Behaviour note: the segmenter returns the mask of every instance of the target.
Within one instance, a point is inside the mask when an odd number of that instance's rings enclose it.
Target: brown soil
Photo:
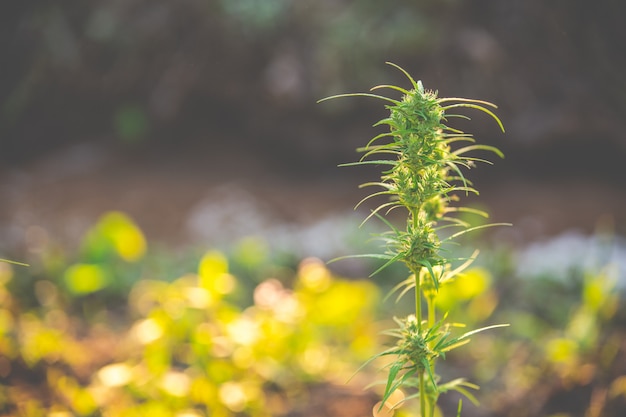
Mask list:
[[[145,232],[149,240],[174,245],[194,244],[221,245],[239,237],[259,233],[272,234],[278,225],[287,224],[294,230],[307,227],[329,216],[347,216],[365,192],[357,186],[366,177],[356,178],[354,169],[342,168],[330,173],[324,170],[307,175],[287,172],[249,156],[237,155],[237,160],[225,152],[186,151],[161,155],[130,154],[100,145],[85,144],[65,149],[18,169],[0,171],[0,250],[10,253],[28,246],[28,240],[42,235],[64,244],[75,244],[102,213],[111,210],[121,210],[133,217]],[[591,234],[600,223],[611,225],[617,232],[626,233],[626,189],[604,184],[547,179],[539,182],[502,177],[475,184],[482,191],[476,202],[489,208],[493,221],[511,222],[516,226],[499,231],[498,237],[514,243],[523,243],[574,229]]]

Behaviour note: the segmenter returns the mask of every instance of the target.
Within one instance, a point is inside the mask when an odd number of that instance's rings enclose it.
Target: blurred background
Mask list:
[[[479,235],[489,246],[484,266],[493,272],[493,285],[516,314],[503,312],[502,319],[523,318],[507,341],[520,338],[536,344],[497,348],[501,368],[486,368],[480,353],[475,354],[485,382],[510,363],[510,389],[489,404],[496,415],[526,416],[509,408],[533,398],[538,408],[528,415],[583,416],[559,406],[584,397],[585,417],[619,415],[626,393],[624,361],[626,315],[622,309],[601,310],[616,290],[623,296],[626,265],[626,78],[624,3],[618,0],[583,1],[497,0],[324,0],[308,1],[282,0],[71,0],[53,1],[1,2],[0,16],[0,257],[28,261],[32,266],[10,290],[28,306],[59,312],[65,308],[98,323],[104,319],[87,308],[105,287],[113,303],[124,304],[131,287],[151,274],[172,280],[210,247],[225,251],[250,290],[269,276],[245,270],[275,250],[292,256],[268,262],[288,265],[292,275],[306,276],[294,260],[314,256],[325,260],[362,249],[365,236],[355,231],[364,215],[352,208],[366,193],[357,186],[380,175],[376,169],[336,167],[359,157],[355,151],[378,132],[372,125],[387,114],[380,102],[363,98],[316,102],[332,94],[366,91],[377,84],[409,85],[402,74],[384,62],[393,61],[442,97],[476,98],[495,102],[507,132],[503,134],[492,120],[477,113],[457,126],[505,152],[506,158],[468,173],[482,194],[468,203],[488,209],[494,222],[510,222],[514,225]],[[100,269],[75,269],[76,265],[127,265],[144,256],[144,239],[153,247],[167,248],[139,272],[136,266],[113,267],[129,282],[118,286],[97,279]],[[369,275],[372,267],[347,263],[334,270],[356,278]],[[0,359],[0,380],[21,367]],[[525,366],[535,349],[547,355],[546,363]],[[46,288],[68,295],[62,302],[43,295]],[[582,337],[580,319],[598,331]],[[622,267],[603,276],[598,271],[608,264]],[[521,293],[528,276],[541,278]],[[510,301],[523,292],[528,301]],[[559,332],[574,321],[576,330]],[[77,285],[86,276],[92,287]],[[508,363],[510,350],[518,360]]]
[[[626,89],[621,2],[521,1],[458,0],[377,2],[373,0],[299,2],[287,0],[199,1],[6,2],[2,7],[2,62],[0,77],[0,249],[23,245],[25,230],[34,225],[62,240],[73,240],[106,209],[119,209],[131,213],[151,238],[177,243],[193,241],[220,242],[219,229],[231,228],[225,235],[242,234],[277,223],[309,224],[332,213],[349,211],[362,195],[355,186],[377,174],[358,168],[337,169],[336,164],[356,159],[355,149],[376,133],[370,126],[386,114],[380,103],[357,99],[316,104],[317,100],[333,93],[364,91],[380,83],[407,84],[402,75],[384,62],[396,62],[441,95],[478,98],[496,102],[507,132],[503,135],[491,121],[478,115],[468,128],[482,141],[501,147],[507,158],[471,173],[496,220],[515,222],[514,239],[526,240],[574,229],[590,234],[600,221],[611,222],[615,231],[625,233],[626,193],[624,186]],[[237,217],[238,226],[230,224],[227,217]]]

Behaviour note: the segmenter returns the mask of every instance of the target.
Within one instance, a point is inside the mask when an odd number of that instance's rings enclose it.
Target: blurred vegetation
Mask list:
[[[427,16],[453,8],[456,1],[417,3],[403,0],[396,8],[381,7],[379,2],[368,0],[349,2],[323,1],[306,3],[284,0],[201,1],[187,0],[178,2],[133,0],[124,2],[111,1],[24,4],[12,7],[12,13],[5,13],[8,52],[15,56],[2,83],[2,130],[5,151],[12,153],[24,148],[24,141],[36,141],[36,150],[53,147],[65,138],[41,136],[41,132],[27,130],[24,121],[37,118],[39,125],[60,134],[112,133],[127,139],[152,127],[151,136],[158,136],[159,127],[175,126],[180,131],[208,127],[222,129],[255,122],[252,112],[271,114],[256,116],[261,119],[292,107],[309,107],[322,94],[371,77],[373,69],[368,63],[392,49],[409,51],[426,50],[436,43],[438,30]]]
[[[72,141],[117,139],[132,144],[175,143],[182,153],[182,144],[210,142],[215,148],[221,132],[238,138],[230,144],[270,157],[283,152],[307,162],[339,153],[350,156],[358,141],[351,132],[353,119],[377,111],[367,106],[323,110],[313,104],[322,96],[356,90],[389,78],[382,62],[395,61],[429,85],[441,86],[441,95],[479,96],[500,104],[510,140],[503,144],[509,168],[537,176],[553,168],[552,175],[586,166],[585,179],[593,172],[606,178],[619,177],[625,149],[623,115],[626,110],[626,86],[621,75],[626,68],[626,61],[619,51],[626,33],[619,17],[624,13],[624,2],[605,0],[594,3],[563,1],[433,0],[381,2],[374,0],[323,0],[307,2],[288,0],[184,0],[71,1],[61,2],[5,2],[0,9],[2,33],[0,44],[5,61],[0,69],[0,162],[14,164]],[[534,161],[532,173],[527,169],[530,157]]]
[[[84,237],[81,247],[73,254],[50,242],[29,259],[30,268],[0,262],[0,415],[53,416],[204,416],[281,416],[306,399],[306,391],[316,384],[344,384],[358,366],[380,348],[384,312],[388,278],[377,281],[338,277],[319,259],[300,259],[271,253],[261,240],[249,237],[228,251],[187,251],[183,256],[151,249],[132,219],[120,212],[106,213]],[[626,320],[612,269],[571,271],[571,276],[525,276],[516,273],[512,253],[501,248],[482,254],[483,263],[469,270],[465,279],[442,287],[438,306],[450,312],[450,318],[475,326],[507,320],[512,326],[499,332],[476,335],[458,356],[453,352],[440,365],[441,374],[453,376],[460,370],[482,386],[481,407],[497,416],[619,416],[626,403]],[[456,401],[445,402],[442,408],[453,415]],[[359,387],[371,377],[352,381]],[[403,407],[396,415],[411,416]],[[470,404],[463,411],[471,413]]]
[[[196,267],[179,276],[153,269],[141,231],[123,213],[109,213],[86,235],[80,252],[69,260],[53,250],[44,252],[28,272],[15,270],[8,264],[2,264],[2,304],[0,326],[3,335],[2,350],[0,410],[4,415],[101,415],[226,416],[242,413],[259,416],[280,414],[290,399],[312,381],[348,380],[351,363],[365,360],[376,343],[375,307],[380,299],[378,287],[368,281],[347,281],[332,275],[318,259],[306,259],[295,265],[270,264],[254,241],[243,242],[230,259],[219,251],[209,251],[198,257]],[[237,277],[230,272],[236,269],[251,271]],[[253,270],[266,271],[264,279]]]
[[[331,160],[348,161],[363,135],[352,135],[353,118],[370,117],[371,107],[334,108],[328,113],[313,104],[318,98],[339,92],[359,90],[389,76],[382,62],[395,61],[430,84],[464,96],[480,96],[499,103],[512,141],[502,144],[508,167],[526,176],[542,176],[550,170],[569,179],[598,177],[620,183],[623,176],[626,57],[622,53],[624,3],[614,0],[593,3],[565,1],[434,0],[385,2],[373,0],[297,2],[290,0],[130,0],[39,2],[3,2],[0,6],[0,165],[10,167],[71,142],[103,140],[146,151],[164,144],[183,153],[191,143],[206,143],[209,148],[245,149],[258,157],[289,153],[280,163],[292,169]],[[0,261],[0,415],[44,416],[205,415],[287,415],[315,384],[343,384],[360,364],[380,348],[378,330],[388,326],[379,319],[393,300],[382,302],[390,286],[385,280],[348,279],[330,271],[321,261],[271,252],[262,240],[250,237],[228,250],[188,249],[184,253],[156,248],[127,215],[118,212],[106,214],[84,237],[79,248],[71,249],[44,238],[25,260],[18,253],[5,256],[30,263],[29,268]],[[623,289],[611,267],[536,276],[526,275],[513,250],[485,247],[480,265],[469,272],[463,286],[442,287],[441,309],[462,303],[471,314],[457,319],[475,327],[500,322],[512,323],[505,333],[478,335],[459,358],[451,354],[441,366],[442,375],[460,369],[481,387],[482,408],[495,416],[621,417],[626,404],[626,315],[623,308]]]

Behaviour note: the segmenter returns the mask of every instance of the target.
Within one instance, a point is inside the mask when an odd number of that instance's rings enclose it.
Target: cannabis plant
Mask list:
[[[435,306],[439,288],[452,280],[462,279],[464,269],[476,258],[477,250],[468,258],[454,258],[446,246],[451,241],[472,230],[495,225],[491,224],[473,227],[454,214],[469,212],[488,217],[486,212],[456,205],[460,196],[477,192],[463,171],[474,166],[476,162],[490,162],[469,154],[477,150],[491,152],[502,158],[502,153],[495,147],[476,143],[472,135],[450,126],[448,121],[453,118],[470,119],[456,111],[465,108],[486,113],[505,131],[500,120],[491,109],[497,107],[490,102],[461,98],[439,98],[436,92],[425,90],[421,82],[414,80],[404,69],[394,64],[388,63],[404,73],[412,85],[410,90],[392,85],[380,85],[371,90],[388,89],[401,93],[401,100],[373,93],[355,93],[332,96],[322,100],[353,96],[370,97],[384,101],[390,114],[373,126],[386,126],[388,130],[373,137],[365,147],[358,149],[364,156],[357,162],[342,165],[374,165],[386,167],[379,181],[364,183],[361,187],[374,187],[378,189],[358,203],[357,207],[371,198],[383,196],[388,198],[370,212],[364,222],[373,217],[379,218],[390,230],[377,236],[384,242],[385,253],[356,255],[384,260],[383,264],[372,275],[397,262],[405,264],[410,273],[409,278],[397,285],[392,292],[398,291],[400,296],[413,291],[415,302],[415,313],[403,318],[395,318],[398,327],[385,333],[397,340],[392,347],[374,356],[366,364],[378,358],[391,358],[386,366],[387,376],[381,402],[374,410],[375,414],[386,408],[389,412],[410,398],[419,398],[421,417],[435,416],[439,395],[452,390],[458,391],[474,403],[475,398],[469,390],[479,387],[461,378],[443,383],[436,372],[436,362],[450,351],[469,342],[471,336],[478,332],[503,325],[490,326],[458,334],[455,330],[463,324],[448,322],[445,311],[438,318]],[[398,227],[387,218],[388,212],[401,208],[407,212],[406,225]],[[413,394],[400,397],[400,388]],[[457,416],[461,413],[462,402],[459,402]],[[444,228],[449,230],[446,237],[442,237]]]

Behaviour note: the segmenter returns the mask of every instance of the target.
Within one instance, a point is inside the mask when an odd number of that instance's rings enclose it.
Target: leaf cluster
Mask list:
[[[495,147],[476,143],[472,135],[448,125],[448,119],[469,117],[456,113],[456,109],[467,108],[481,111],[492,117],[504,131],[501,121],[490,109],[497,106],[485,101],[460,98],[437,98],[437,92],[425,90],[421,82],[415,80],[399,66],[389,63],[404,73],[413,87],[410,91],[394,85],[378,85],[371,90],[390,89],[402,93],[402,99],[396,99],[373,93],[358,93],[333,96],[326,99],[357,96],[371,97],[385,101],[390,115],[373,126],[388,126],[388,131],[374,136],[360,151],[364,156],[358,161],[341,166],[380,165],[388,167],[382,174],[380,181],[363,183],[360,187],[377,187],[378,191],[373,192],[358,202],[357,207],[373,198],[385,196],[389,199],[378,205],[364,221],[377,216],[390,227],[390,232],[380,236],[388,250],[383,258],[387,261],[376,273],[398,260],[405,263],[411,271],[424,267],[431,269],[433,265],[445,264],[447,260],[440,257],[439,252],[442,243],[436,235],[442,228],[459,227],[464,231],[453,234],[453,238],[473,229],[463,221],[449,214],[457,212],[471,212],[487,217],[487,213],[464,207],[454,207],[449,204],[458,199],[458,194],[478,193],[471,181],[466,178],[462,170],[473,167],[476,162],[492,163],[486,160],[469,155],[474,150],[490,151],[503,158],[502,153]],[[396,208],[405,208],[408,213],[406,230],[400,231],[382,218]],[[377,254],[372,257],[382,258]]]
[[[459,323],[445,323],[445,317],[431,326],[426,326],[426,323],[419,323],[413,314],[404,319],[394,319],[399,327],[384,333],[398,339],[394,346],[374,356],[370,361],[386,356],[392,355],[395,359],[388,365],[389,371],[382,402],[385,403],[396,390],[403,386],[418,388],[419,374],[425,372],[430,383],[425,390],[426,394],[430,396],[433,403],[440,394],[453,390],[457,391],[466,396],[472,402],[477,404],[477,400],[466,388],[476,389],[479,387],[462,379],[458,379],[442,384],[438,384],[439,377],[434,373],[434,361],[438,358],[445,359],[446,353],[470,342],[470,336],[489,329],[507,326],[503,325],[489,326],[467,332],[457,336],[452,336],[452,327],[465,327]],[[405,397],[405,400],[421,396],[419,392],[412,396]]]

